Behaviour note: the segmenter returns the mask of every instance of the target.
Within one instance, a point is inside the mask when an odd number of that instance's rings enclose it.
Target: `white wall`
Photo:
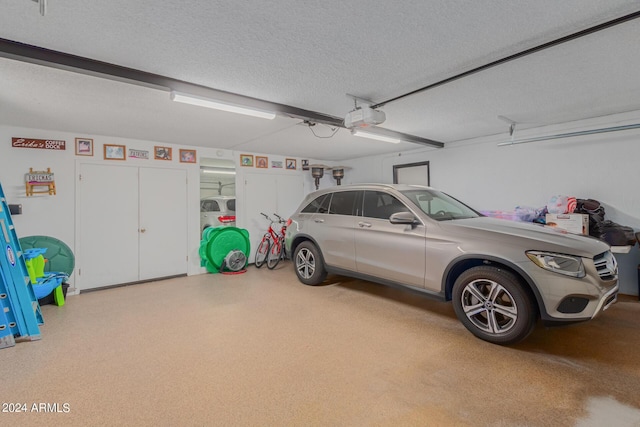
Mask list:
[[[418,149],[400,154],[361,158],[341,163],[348,167],[343,184],[363,182],[392,182],[392,168],[394,164],[430,161],[431,185],[454,195],[479,210],[511,210],[516,206],[543,207],[551,195],[562,194],[599,200],[605,205],[608,219],[640,230],[640,201],[635,186],[640,180],[640,167],[636,164],[640,158],[640,130],[620,132],[499,147],[497,143],[510,139],[505,135],[453,143],[442,149]],[[154,145],[172,145],[147,141],[45,130],[0,126],[0,173],[0,179],[9,203],[23,204],[23,214],[13,216],[18,236],[47,235],[65,241],[75,252],[75,182],[79,161],[102,162],[102,144],[123,144],[128,147],[152,151]],[[180,164],[176,158],[179,147],[197,149],[198,156],[233,160],[238,165],[240,154],[260,154],[199,147],[173,146],[175,155],[171,165],[188,170],[189,274],[204,273],[198,254],[200,240],[199,219],[199,164]],[[536,136],[640,122],[640,111],[586,121],[516,132],[516,138]],[[236,187],[239,199],[249,196],[267,202],[271,194],[244,195],[244,172],[274,174],[289,173],[303,179],[304,195],[316,190],[310,171],[301,171],[301,158],[296,158],[298,170],[245,168],[237,166]],[[50,167],[55,174],[57,195],[25,197],[24,175],[31,167],[39,171]],[[640,261],[640,252],[635,246],[629,254],[618,255],[622,293],[637,295],[637,266]],[[10,142],[12,137],[66,140],[68,148],[64,151],[12,148]],[[74,143],[76,137],[94,138],[94,157],[75,156]],[[320,181],[320,188],[336,185],[329,170]],[[153,164],[154,160],[127,159],[140,165]],[[272,160],[286,161],[284,156],[269,156],[270,167]],[[333,164],[309,158],[310,163]],[[289,204],[297,206],[301,200],[291,200]],[[239,218],[241,224],[248,219]],[[237,214],[242,217],[242,207]]]
[[[640,182],[640,129],[519,144],[499,147],[497,143],[511,140],[508,134],[448,144],[442,149],[420,149],[407,153],[361,158],[346,163],[353,168],[345,175],[348,183],[369,182],[391,183],[393,165],[423,161],[430,161],[431,186],[451,194],[479,210],[512,210],[517,206],[544,207],[552,195],[565,195],[599,200],[606,207],[606,218],[640,230],[640,198],[637,187]],[[640,123],[640,111],[612,116],[516,132],[515,139],[555,134],[627,124]],[[638,295],[637,266],[640,261],[640,252],[637,245],[627,254],[619,254],[621,293]]]
[[[297,158],[297,170],[267,168],[239,167],[240,154],[268,155],[270,167],[273,159],[285,162],[285,156],[273,156],[261,153],[236,152],[222,149],[187,146],[104,136],[5,126],[0,125],[0,181],[9,204],[23,204],[23,214],[12,216],[18,237],[33,235],[45,235],[54,237],[66,243],[76,253],[76,182],[79,166],[82,162],[119,164],[123,162],[103,160],[103,144],[126,145],[127,149],[132,148],[149,151],[151,159],[147,160],[128,158],[125,163],[143,166],[160,165],[186,169],[188,177],[188,237],[189,259],[188,274],[198,274],[207,272],[200,265],[198,250],[200,243],[200,214],[199,210],[200,190],[199,163],[193,164],[179,163],[178,152],[179,148],[196,149],[198,158],[228,159],[236,163],[236,192],[239,201],[247,196],[266,203],[275,193],[244,194],[244,173],[284,174],[297,177],[303,182],[304,196],[299,195],[281,204],[286,205],[291,212],[280,212],[284,216],[290,215],[305,195],[315,189],[310,173],[301,169],[301,158]],[[44,170],[50,167],[55,176],[57,195],[40,195],[26,197],[24,178],[29,169]],[[11,137],[66,140],[66,150],[60,151],[11,147]],[[94,156],[75,156],[75,141],[75,137],[94,138]],[[171,162],[153,160],[153,149],[155,145],[173,147],[173,158]],[[242,206],[238,206],[239,226],[250,221],[243,216]],[[325,186],[333,185],[328,176],[322,180]],[[264,229],[248,230],[253,234],[262,234]],[[74,285],[75,277],[70,277],[70,283]]]
[[[260,168],[239,166],[240,154],[256,154],[244,152],[233,152],[236,160],[236,201],[237,215],[236,226],[247,229],[250,235],[251,249],[249,260],[253,262],[253,255],[262,237],[269,225],[268,221],[259,214],[263,212],[272,217],[274,212],[286,219],[293,214],[306,195],[315,190],[315,184],[310,171],[303,171],[301,165],[302,158],[296,158],[297,170],[289,170],[285,168],[271,168],[271,161],[281,161],[284,167],[286,157],[266,154],[258,154],[269,158],[269,168]],[[324,177],[322,183],[326,186],[335,185],[329,181],[329,177]],[[307,158],[311,164],[318,163],[328,164],[329,163]],[[299,181],[302,188],[295,186],[295,179]]]
[[[118,164],[123,162],[103,160],[103,144],[127,145],[127,149],[132,148],[149,151],[151,159],[147,160],[127,158],[126,163],[147,166],[159,165],[185,169],[188,177],[188,220],[189,274],[201,273],[198,249],[200,241],[199,222],[199,164],[180,163],[178,159],[178,148],[196,149],[198,156],[233,159],[233,152],[227,150],[209,149],[200,147],[180,146],[150,141],[126,139],[96,135],[78,134],[47,130],[0,126],[0,180],[9,204],[23,204],[23,215],[13,215],[13,219],[18,237],[33,235],[45,235],[54,237],[63,241],[75,252],[76,238],[75,218],[76,214],[76,184],[78,165],[83,162]],[[56,196],[40,195],[26,197],[25,192],[24,177],[31,167],[36,170],[45,170],[49,168],[54,172],[57,192]],[[66,140],[66,150],[61,151],[21,148],[11,148],[11,137]],[[75,156],[75,141],[76,137],[94,138],[94,156]],[[173,158],[172,162],[153,160],[153,149],[154,145],[173,146]],[[73,285],[75,277],[71,277],[69,282]]]

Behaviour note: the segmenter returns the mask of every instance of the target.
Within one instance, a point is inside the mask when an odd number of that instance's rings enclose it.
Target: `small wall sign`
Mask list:
[[[12,137],[12,147],[23,148],[47,149],[52,150],[66,150],[66,141],[62,140],[38,139],[22,138],[16,137]]]
[[[54,175],[48,167],[46,171],[35,171],[30,167],[29,173],[25,174],[25,178],[26,196],[32,196],[35,194],[42,194],[55,195],[56,191]]]
[[[149,151],[145,150],[131,149],[129,149],[129,158],[148,159],[149,159]]]

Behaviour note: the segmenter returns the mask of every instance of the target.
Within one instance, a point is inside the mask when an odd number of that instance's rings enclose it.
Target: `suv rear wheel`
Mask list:
[[[491,266],[479,266],[469,269],[460,275],[453,286],[452,296],[454,309],[458,318],[470,332],[479,338],[495,344],[512,344],[520,341],[527,337],[533,330],[536,320],[535,308],[530,297],[515,275],[507,271]]]
[[[324,263],[317,247],[311,241],[304,241],[296,247],[294,255],[295,270],[298,278],[302,283],[309,285],[317,285],[323,282],[327,276],[327,272],[324,267]]]

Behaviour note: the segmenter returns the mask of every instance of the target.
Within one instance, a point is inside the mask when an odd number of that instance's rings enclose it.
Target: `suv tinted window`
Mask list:
[[[342,191],[333,193],[331,201],[330,210],[329,214],[348,215],[353,215],[354,206],[356,201],[358,192],[356,191]]]
[[[303,209],[302,208],[301,213],[317,213],[315,212],[323,213],[327,213],[330,200],[331,199],[330,194],[326,194],[316,198]]]
[[[366,191],[364,197],[363,216],[372,218],[387,219],[393,214],[399,212],[406,212],[410,210],[405,205],[392,195],[378,191]]]
[[[227,210],[234,211],[236,210],[236,200],[234,199],[229,199],[226,204],[227,206]]]
[[[206,200],[202,202],[201,209],[204,212],[220,211],[220,209],[217,201],[213,200]]]

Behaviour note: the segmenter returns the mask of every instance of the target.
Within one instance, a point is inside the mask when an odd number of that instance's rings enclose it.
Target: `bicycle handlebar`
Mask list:
[[[284,224],[285,222],[286,224],[286,220],[277,214],[275,213],[273,213],[274,216],[278,218],[277,222]],[[266,218],[268,220],[272,222],[276,222],[276,221],[274,221],[266,214],[261,212],[260,214]]]
[[[287,220],[275,213],[273,214],[278,218],[278,222],[281,224],[286,224],[287,222]]]

